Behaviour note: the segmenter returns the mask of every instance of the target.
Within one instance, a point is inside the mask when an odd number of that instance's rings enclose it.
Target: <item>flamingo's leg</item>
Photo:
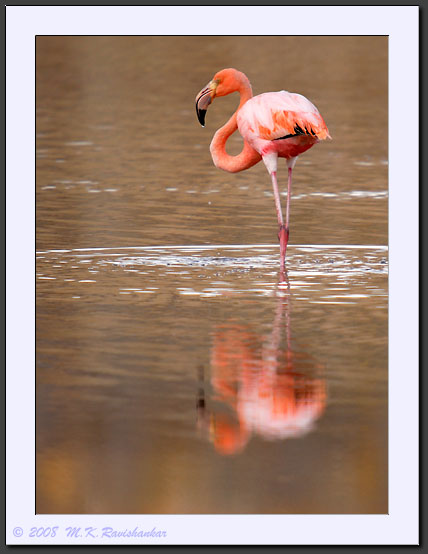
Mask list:
[[[285,230],[286,240],[285,249],[287,245],[289,237],[289,227],[290,213],[291,195],[292,175],[292,171],[294,167],[297,160],[297,156],[287,160],[288,174],[287,198],[286,215]],[[285,257],[285,251],[284,254]]]
[[[287,237],[289,233],[289,218],[290,212],[291,194],[292,174],[292,167],[288,167],[288,187],[287,196],[286,217],[286,221],[285,225],[287,232]]]
[[[276,175],[276,171],[272,171],[271,175],[276,207],[279,229],[278,236],[280,243],[280,260],[281,268],[284,268],[285,262],[285,257],[288,240],[288,227],[284,225],[279,192],[278,187]],[[286,209],[288,210],[288,204]],[[287,215],[288,218],[288,211]]]
[[[263,160],[268,171],[271,176],[275,200],[279,229],[278,236],[280,244],[280,258],[281,270],[283,270],[285,266],[285,256],[288,239],[288,231],[284,225],[277,180],[276,176],[277,170],[277,165],[278,155],[274,152],[262,156]]]

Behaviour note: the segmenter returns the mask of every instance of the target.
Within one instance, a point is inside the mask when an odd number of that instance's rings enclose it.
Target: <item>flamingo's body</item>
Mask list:
[[[281,257],[281,267],[284,267],[285,256],[289,233],[289,214],[292,170],[298,156],[310,148],[319,141],[330,137],[326,124],[316,107],[304,96],[284,91],[264,93],[253,97],[250,82],[244,74],[234,69],[224,69],[217,73],[209,84],[196,96],[196,109],[199,121],[204,126],[206,109],[215,97],[226,95],[236,91],[240,92],[240,102],[239,107],[226,124],[216,132],[210,145],[210,149],[214,163],[217,167],[230,172],[237,172],[248,168],[263,160],[271,176],[274,191],[278,220]],[[283,220],[280,199],[276,177],[278,157],[286,158],[288,169],[288,195],[285,226]],[[226,140],[238,129],[244,140],[244,146],[242,152],[236,156],[230,156],[225,149]]]

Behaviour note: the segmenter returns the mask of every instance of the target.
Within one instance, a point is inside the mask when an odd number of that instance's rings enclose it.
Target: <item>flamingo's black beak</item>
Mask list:
[[[199,123],[204,127],[205,125],[205,117],[208,106],[210,105],[215,95],[215,90],[218,83],[211,81],[208,85],[201,90],[196,97],[195,101],[196,105],[196,112]]]

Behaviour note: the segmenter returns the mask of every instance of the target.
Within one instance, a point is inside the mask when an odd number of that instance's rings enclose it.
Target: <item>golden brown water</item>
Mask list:
[[[37,513],[387,513],[387,201],[387,38],[379,37],[37,37]],[[270,180],[263,163],[234,176],[215,169],[211,161],[208,142],[236,107],[237,95],[216,100],[208,110],[205,130],[198,125],[193,103],[196,94],[222,67],[236,67],[248,74],[255,94],[282,89],[302,93],[318,106],[334,140],[319,144],[299,158],[294,173],[290,239],[286,275],[279,275],[279,249],[276,238],[276,216]],[[231,136],[229,151],[239,152],[240,138]],[[286,165],[279,168],[279,181],[285,192]]]

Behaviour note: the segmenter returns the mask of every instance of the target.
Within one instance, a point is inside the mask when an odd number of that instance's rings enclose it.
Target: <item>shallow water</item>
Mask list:
[[[118,37],[38,37],[37,42],[37,338],[37,513],[385,513],[387,509],[387,320],[388,295],[387,202],[387,42],[383,37]],[[316,146],[298,160],[294,175],[287,271],[280,274],[274,203],[269,177],[261,164],[234,176],[215,169],[207,149],[213,133],[234,109],[236,97],[220,99],[209,109],[205,130],[196,123],[193,98],[219,68],[235,65],[249,75],[255,93],[283,88],[305,94],[319,107],[334,140]],[[292,52],[297,39],[303,47],[298,58],[290,58],[285,72],[275,55],[269,69],[264,60],[274,52]],[[239,151],[240,141],[231,137],[231,151]],[[255,61],[252,48],[264,55]]]

